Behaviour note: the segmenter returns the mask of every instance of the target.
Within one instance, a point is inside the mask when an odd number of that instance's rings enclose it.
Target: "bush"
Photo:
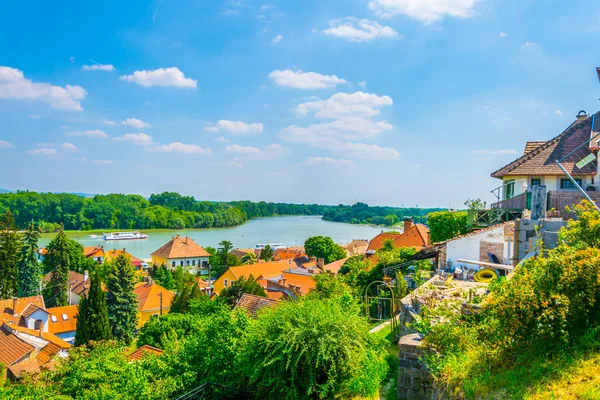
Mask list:
[[[467,212],[461,211],[456,212],[452,211],[441,211],[439,212],[435,212],[428,214],[427,219],[430,231],[430,239],[431,243],[435,243],[444,241],[466,233],[467,231]]]
[[[149,321],[141,328],[138,340],[138,345],[141,346],[146,344],[163,349],[169,343],[183,340],[200,329],[202,325],[202,320],[198,315],[190,314],[169,313],[157,319],[153,319]]]

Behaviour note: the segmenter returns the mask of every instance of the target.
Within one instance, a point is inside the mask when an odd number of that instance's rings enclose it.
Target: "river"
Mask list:
[[[235,248],[253,248],[256,244],[265,243],[282,243],[289,246],[301,246],[307,238],[314,236],[329,236],[337,243],[347,243],[355,239],[371,239],[382,231],[382,227],[341,223],[325,221],[318,216],[283,216],[253,219],[242,225],[228,228],[165,230],[147,230],[142,232],[149,234],[149,238],[144,240],[114,241],[105,241],[100,238],[92,239],[89,232],[67,232],[68,236],[85,246],[104,245],[105,249],[124,248],[131,254],[139,258],[145,259],[150,258],[150,254],[166,243],[175,235],[187,236],[191,238],[203,247],[211,246],[217,248],[220,241],[225,240],[232,242]],[[45,247],[55,234],[43,234],[40,240],[40,247]]]

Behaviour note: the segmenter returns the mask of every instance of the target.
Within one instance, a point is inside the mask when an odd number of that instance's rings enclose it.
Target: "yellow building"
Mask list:
[[[164,266],[168,268],[174,269],[178,266],[183,267],[192,273],[203,272],[208,273],[210,254],[204,249],[190,238],[186,237],[183,238],[178,235],[173,237],[170,241],[151,254],[152,258],[152,264],[159,267]]]
[[[169,312],[172,300],[174,298],[175,294],[152,281],[137,284],[133,292],[137,295],[139,301],[138,308],[138,327],[142,326],[149,320],[153,318],[157,318],[161,315],[167,314]]]
[[[262,278],[267,279],[282,276],[283,272],[284,271],[296,266],[296,264],[291,260],[284,260],[286,261],[263,263],[258,263],[250,265],[231,267],[213,283],[213,287],[214,293],[218,294],[225,288],[231,286],[231,284],[242,277],[247,278],[251,275],[256,279]]]

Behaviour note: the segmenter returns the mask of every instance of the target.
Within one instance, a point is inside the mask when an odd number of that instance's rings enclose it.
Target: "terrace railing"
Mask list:
[[[509,209],[499,208],[495,208],[488,210],[468,210],[467,224],[468,228],[484,227],[491,226],[515,220],[522,217],[523,211],[524,208],[520,209],[513,208]],[[526,200],[526,196],[524,196],[525,202]]]

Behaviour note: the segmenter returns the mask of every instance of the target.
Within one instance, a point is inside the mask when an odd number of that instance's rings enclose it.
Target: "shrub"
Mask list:
[[[466,233],[467,231],[467,212],[461,211],[440,211],[428,214],[427,219],[430,231],[430,237],[431,243],[435,243],[444,241]]]

